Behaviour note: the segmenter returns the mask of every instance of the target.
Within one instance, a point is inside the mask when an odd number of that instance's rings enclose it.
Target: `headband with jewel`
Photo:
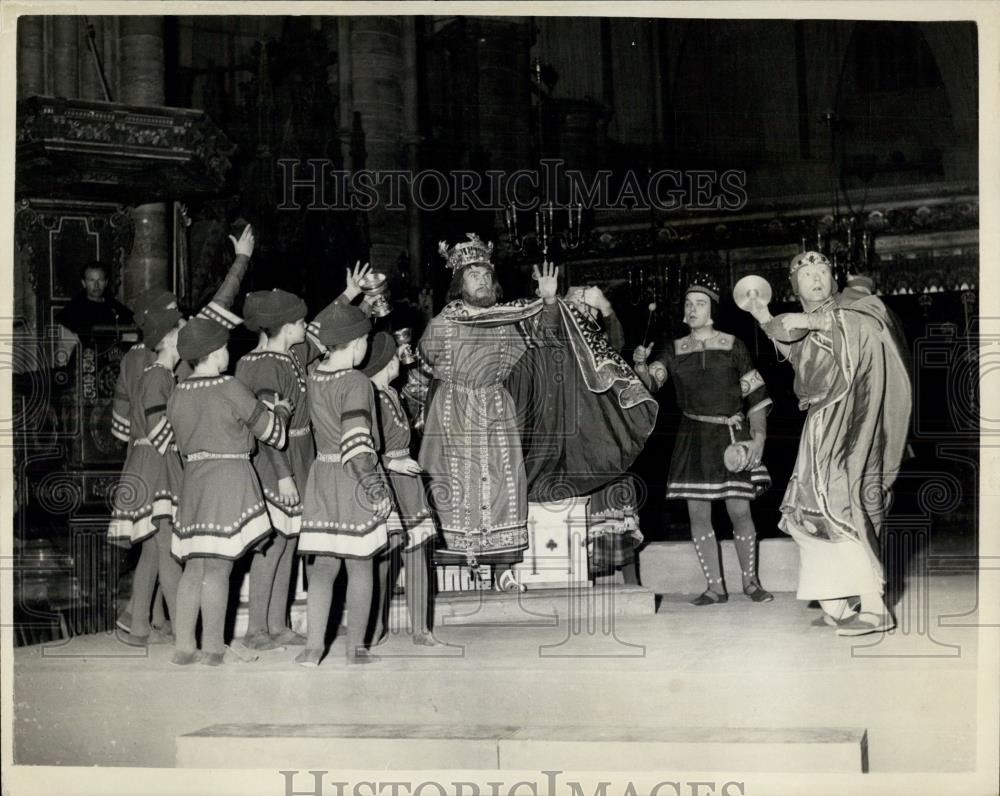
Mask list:
[[[808,265],[819,264],[824,265],[832,271],[832,266],[830,261],[826,256],[821,253],[813,251],[808,251],[797,254],[792,260],[789,267],[789,276],[794,277],[798,270]]]
[[[716,280],[709,275],[703,273],[699,273],[693,275],[685,291],[685,296],[690,293],[695,292],[703,293],[718,303],[720,298],[719,288]]]

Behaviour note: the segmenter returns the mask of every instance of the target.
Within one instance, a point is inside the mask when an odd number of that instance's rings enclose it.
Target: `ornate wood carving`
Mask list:
[[[17,103],[17,196],[71,197],[96,199],[110,198],[135,204],[220,191],[225,185],[233,144],[204,112],[177,108],[128,106],[115,103],[38,96]]]

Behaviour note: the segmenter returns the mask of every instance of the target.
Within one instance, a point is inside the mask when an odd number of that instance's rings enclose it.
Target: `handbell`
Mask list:
[[[416,362],[416,357],[412,347],[412,331],[408,327],[392,332],[397,344],[397,354],[401,365],[410,365]]]
[[[773,294],[771,287],[765,278],[755,275],[749,275],[740,279],[733,288],[733,297],[737,306],[744,311],[749,311],[754,301],[759,300],[766,305],[770,303]]]
[[[357,282],[365,295],[365,301],[369,306],[371,314],[375,317],[384,317],[392,311],[388,299],[388,283],[386,275],[372,270]]]

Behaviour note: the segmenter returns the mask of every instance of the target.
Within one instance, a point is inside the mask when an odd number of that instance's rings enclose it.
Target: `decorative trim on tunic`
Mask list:
[[[316,554],[321,555],[332,555],[342,558],[369,559],[387,546],[388,540],[387,524],[383,519],[371,522],[367,527],[350,526],[332,521],[316,522],[304,522],[299,538],[298,551],[300,555]]]
[[[115,438],[127,443],[130,439],[130,420],[120,415],[116,411],[112,410],[112,414],[111,433]]]
[[[210,523],[196,523],[182,527],[175,527],[171,548],[172,555],[183,562],[190,558],[209,557],[233,560],[240,558],[247,550],[271,532],[271,523],[264,503],[260,502],[243,512],[238,523],[226,527]]]
[[[714,501],[729,498],[753,499],[769,486],[772,481],[766,467],[760,466],[749,472],[749,480],[731,480],[713,483],[705,482],[668,482],[666,490],[666,499],[689,499]]]
[[[230,380],[235,377],[225,375],[221,375],[217,377],[207,377],[191,376],[178,384],[176,389],[183,389],[187,390],[215,386]]]
[[[231,331],[243,322],[243,319],[226,309],[216,302],[212,301],[198,312],[196,316],[197,317],[213,321]]]

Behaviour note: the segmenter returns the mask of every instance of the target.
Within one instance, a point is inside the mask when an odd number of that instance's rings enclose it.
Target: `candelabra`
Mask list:
[[[533,248],[539,252],[547,259],[550,252],[555,250],[556,246],[563,252],[575,250],[580,246],[584,238],[583,230],[582,203],[571,203],[563,207],[556,207],[551,201],[534,211],[534,232],[521,233],[518,222],[518,211],[513,202],[505,208],[505,227],[512,249],[521,255]],[[558,221],[565,211],[566,229],[557,229]]]
[[[860,235],[855,231],[855,216],[843,217],[837,215],[825,217],[818,222],[815,241],[815,250],[827,256],[831,261],[835,275],[839,281],[843,282],[849,272],[868,272],[872,264],[872,256],[874,248],[872,234],[867,230],[862,230]],[[811,241],[804,235],[801,241],[802,252],[811,249]]]
[[[669,277],[667,264],[661,267],[651,266],[647,268],[642,266],[634,267],[628,271],[628,293],[630,304],[635,307],[644,304],[661,304],[667,300],[669,293]]]

